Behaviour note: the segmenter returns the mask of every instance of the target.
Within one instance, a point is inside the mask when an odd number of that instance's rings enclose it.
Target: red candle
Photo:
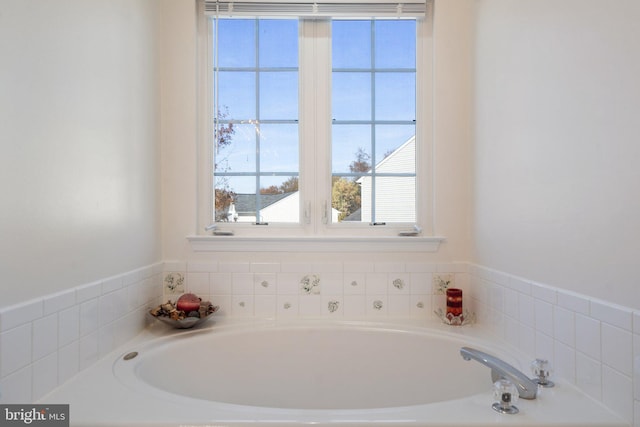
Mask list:
[[[450,319],[453,317],[462,317],[463,308],[462,297],[462,290],[457,288],[451,288],[446,290],[446,317]]]

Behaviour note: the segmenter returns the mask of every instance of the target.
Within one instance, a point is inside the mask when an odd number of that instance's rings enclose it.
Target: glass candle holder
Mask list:
[[[462,321],[463,311],[463,305],[462,290],[457,288],[450,288],[446,290],[446,315],[447,319],[452,320],[452,318],[458,318]]]

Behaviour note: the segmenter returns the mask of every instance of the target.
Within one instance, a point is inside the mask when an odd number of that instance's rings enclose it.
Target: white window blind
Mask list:
[[[205,14],[223,17],[240,16],[256,16],[267,17],[271,16],[284,17],[294,16],[299,17],[330,17],[341,18],[396,17],[416,18],[430,16],[433,0],[374,1],[376,0],[362,1],[353,0],[349,1],[328,0],[322,1],[301,1],[287,0],[265,1],[235,1],[205,0]]]

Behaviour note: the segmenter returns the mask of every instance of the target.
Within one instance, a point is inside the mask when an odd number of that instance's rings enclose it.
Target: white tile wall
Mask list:
[[[571,292],[513,277],[507,274],[472,264],[469,268],[473,305],[479,318],[502,339],[537,357],[547,358],[554,367],[555,375],[575,384],[587,394],[602,402],[630,423],[640,427],[640,322],[640,314],[632,310]],[[490,295],[502,295],[504,303],[488,303],[486,293]],[[529,337],[532,332],[535,336],[533,343]]]
[[[159,263],[116,276],[77,287],[0,310],[0,403],[22,403],[36,401],[83,369],[89,367],[103,355],[111,351],[138,333],[145,327],[147,307],[156,304],[160,299],[162,288],[161,284],[163,265]]]
[[[450,286],[463,288],[465,308],[477,315],[478,321],[501,338],[533,356],[549,359],[557,376],[575,384],[590,396],[603,402],[635,426],[640,427],[640,313],[618,306],[479,266],[463,263],[429,264],[424,263],[322,262],[265,262],[167,261],[0,310],[0,403],[21,402],[36,400],[129,339],[144,327],[147,308],[174,296],[163,281],[167,273],[178,274],[184,278],[184,290],[193,292],[221,307],[218,316],[272,318],[316,317],[345,319],[403,317],[432,319],[436,309],[444,306],[444,296],[438,291],[437,278],[451,279]],[[301,287],[304,276],[319,278],[318,293],[307,294]]]

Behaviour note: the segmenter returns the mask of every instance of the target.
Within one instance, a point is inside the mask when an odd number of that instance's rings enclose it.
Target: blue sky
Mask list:
[[[219,21],[218,64],[219,68],[218,102],[232,120],[240,120],[244,124],[236,124],[232,143],[221,152],[226,170],[233,173],[255,171],[258,160],[261,172],[291,172],[296,175],[299,169],[298,126],[294,123],[269,123],[269,120],[294,121],[298,119],[298,22],[294,20],[262,20],[259,25],[259,45],[256,44],[256,21],[248,19],[232,19]],[[412,71],[415,67],[415,21],[375,21],[373,32],[370,21],[334,21],[332,28],[332,113],[334,121],[332,136],[332,173],[347,173],[358,149],[363,149],[370,154],[375,150],[377,162],[386,153],[401,145],[416,132],[413,124],[357,124],[340,122],[371,120],[374,113],[376,120],[415,120],[415,75]],[[239,193],[251,193],[255,191],[255,177],[228,177],[232,189]],[[260,188],[282,183],[287,177],[261,177]],[[259,133],[260,153],[256,157],[257,129],[253,123],[260,121]],[[371,33],[375,34],[375,47],[371,46]],[[372,62],[377,72],[373,78]],[[256,78],[256,66],[261,70]],[[375,143],[371,142],[375,132]],[[375,83],[372,90],[372,77]]]

